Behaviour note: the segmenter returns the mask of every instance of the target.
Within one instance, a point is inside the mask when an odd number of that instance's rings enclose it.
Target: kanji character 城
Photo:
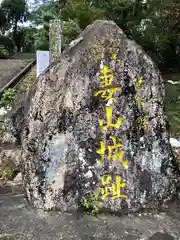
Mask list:
[[[101,160],[98,160],[99,163],[102,163],[105,159],[106,148],[107,150],[108,148],[108,153],[107,160],[112,160],[114,161],[119,160],[123,166],[123,167],[128,168],[128,161],[127,159],[123,159],[125,151],[122,149],[119,148],[122,147],[122,143],[118,143],[116,142],[116,138],[113,136],[112,135],[113,145],[107,145],[107,148],[105,145],[104,141],[100,141],[100,148],[96,151],[100,156],[101,154]]]

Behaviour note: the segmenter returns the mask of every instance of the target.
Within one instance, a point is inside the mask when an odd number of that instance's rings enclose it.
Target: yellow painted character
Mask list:
[[[110,69],[108,65],[104,64],[102,69],[100,69],[100,71],[99,78],[101,79],[100,83],[100,87],[103,87],[101,88],[109,86],[112,84],[114,77],[113,71]]]
[[[119,160],[123,166],[123,167],[128,168],[128,161],[127,159],[123,160],[124,155],[125,151],[124,150],[120,150],[120,147],[122,147],[122,143],[118,143],[116,142],[116,138],[113,136],[112,135],[113,145],[108,145],[106,148],[104,141],[100,141],[100,147],[96,152],[101,155],[101,160],[99,160],[97,161],[101,164],[104,161],[105,157],[106,149],[108,149],[108,153],[107,160],[112,160],[114,161]]]
[[[101,160],[98,160],[99,163],[102,163],[104,161],[105,157],[105,153],[106,149],[104,141],[100,141],[100,148],[95,152],[98,153],[100,156],[101,154]]]
[[[116,123],[114,125],[112,122],[112,107],[110,106],[105,106],[105,110],[106,114],[107,123],[108,124],[104,125],[104,120],[102,119],[97,120],[99,121],[100,128],[102,131],[108,128],[109,127],[119,128],[122,124],[124,121],[124,120],[123,116],[119,116]]]
[[[144,108],[145,103],[140,94],[136,94],[135,96],[136,102],[137,100],[138,109]]]
[[[113,141],[113,145],[108,145],[108,158],[106,159],[110,160],[111,160],[111,159],[115,161],[118,160],[122,163],[123,167],[127,168],[128,166],[128,160],[123,160],[123,158],[125,151],[123,150],[118,149],[121,147],[122,147],[122,143],[118,143],[116,142],[116,138],[113,136],[111,137]]]
[[[111,58],[116,61],[119,62],[120,62],[120,59],[117,58],[117,54],[112,54]]]
[[[136,82],[135,85],[136,89],[144,90],[145,88],[143,84],[143,77],[142,76],[138,78],[136,78]]]
[[[139,116],[137,119],[137,123],[145,129],[148,127],[148,117],[146,116]]]
[[[116,176],[116,183],[113,183],[109,186],[112,180],[112,176],[109,174],[101,176],[101,183],[103,187],[100,188],[101,195],[101,199],[103,200],[110,195],[112,199],[121,198],[127,198],[129,197],[125,194],[121,194],[121,188],[122,188],[128,185],[127,184],[125,181],[121,182],[122,180],[120,176]]]
[[[115,91],[119,91],[122,89],[119,87],[111,87],[111,88],[99,90],[95,93],[95,96],[101,95],[101,96],[103,99],[108,101],[109,100],[115,101],[118,99],[114,98],[113,99],[113,95]]]

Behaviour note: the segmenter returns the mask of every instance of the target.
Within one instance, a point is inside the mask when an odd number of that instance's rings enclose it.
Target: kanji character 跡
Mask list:
[[[120,198],[127,198],[129,197],[125,194],[121,194],[121,188],[125,187],[128,184],[125,181],[121,182],[121,180],[122,180],[120,176],[116,176],[116,183],[112,183],[110,186],[110,184],[112,180],[112,176],[109,174],[101,176],[101,181],[102,187],[100,189],[101,195],[101,199],[104,200],[107,196],[111,195],[112,200],[113,199]]]

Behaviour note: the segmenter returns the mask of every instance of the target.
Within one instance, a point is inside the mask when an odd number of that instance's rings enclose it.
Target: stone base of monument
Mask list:
[[[164,203],[171,199],[176,193],[179,182],[179,176],[169,141],[169,135],[166,129],[166,117],[164,113],[164,96],[165,92],[163,80],[151,59],[138,44],[129,40],[120,28],[113,21],[96,21],[85,29],[78,38],[82,41],[67,49],[51,67],[38,78],[21,105],[18,110],[13,112],[11,117],[14,135],[20,140],[22,148],[23,182],[29,202],[37,208],[45,210],[58,209],[62,211],[76,210],[79,206],[79,201],[93,195],[99,203],[100,209],[118,212],[135,212],[144,209],[161,209]]]

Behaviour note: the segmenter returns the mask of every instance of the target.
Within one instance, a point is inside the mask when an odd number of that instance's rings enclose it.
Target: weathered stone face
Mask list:
[[[88,193],[94,193],[99,196],[100,206],[110,210],[121,211],[128,208],[132,211],[144,208],[158,207],[176,191],[176,181],[177,177],[166,129],[166,119],[163,111],[164,89],[163,81],[152,61],[137,44],[127,39],[123,32],[113,22],[97,21],[82,33],[83,40],[62,54],[60,60],[50,68],[45,75],[38,79],[32,94],[22,107],[24,114],[24,119],[20,131],[23,150],[24,167],[23,178],[28,198],[35,207],[46,209],[58,208],[62,210],[71,210],[77,208],[77,200]]]
[[[58,59],[60,54],[61,54],[61,37],[62,33],[61,32],[61,20],[57,19],[52,19],[54,20],[50,20],[49,27],[49,37],[50,53],[51,61],[53,62],[57,60]]]

